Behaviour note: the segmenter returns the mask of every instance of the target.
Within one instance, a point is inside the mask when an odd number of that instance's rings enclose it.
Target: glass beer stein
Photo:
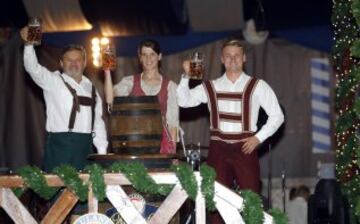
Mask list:
[[[33,45],[39,45],[41,44],[42,36],[42,32],[41,19],[38,17],[34,17],[32,18],[31,18],[28,24],[27,43]]]
[[[116,70],[117,64],[116,59],[116,55],[115,48],[113,45],[107,44],[102,50],[102,66],[104,70],[106,70],[108,69],[112,71]]]
[[[198,52],[194,52],[191,56],[189,77],[192,79],[201,80],[203,79],[204,67],[204,57],[202,53]]]

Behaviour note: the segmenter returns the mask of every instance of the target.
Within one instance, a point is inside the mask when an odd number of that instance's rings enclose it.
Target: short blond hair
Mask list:
[[[226,47],[231,46],[235,46],[243,49],[244,51],[244,47],[240,40],[236,38],[232,38],[228,40],[223,44],[222,49],[224,49]]]

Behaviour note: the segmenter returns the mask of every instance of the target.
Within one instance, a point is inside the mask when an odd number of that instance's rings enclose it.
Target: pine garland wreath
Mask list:
[[[216,177],[216,173],[214,169],[207,165],[204,164],[200,166],[200,174],[202,178],[201,185],[201,191],[204,196],[206,205],[209,211],[213,211],[216,209],[214,199],[214,184]]]
[[[360,193],[359,168],[360,162],[360,142],[359,138],[360,118],[360,100],[355,96],[359,93],[360,75],[360,65],[359,61],[360,53],[360,0],[335,0],[333,6],[332,22],[334,30],[335,42],[333,46],[333,61],[336,74],[335,108],[338,116],[336,123],[336,139],[337,143],[336,156],[336,172],[338,181],[341,183],[342,191],[347,197],[349,201],[352,214],[351,220],[354,224],[354,217],[357,216],[360,222],[360,213],[356,212],[360,202],[357,198]]]
[[[123,173],[132,184],[135,189],[140,192],[164,196],[169,194],[173,187],[172,185],[159,184],[159,185],[155,183],[155,182],[148,174],[146,169],[142,163],[138,162],[125,163],[121,162],[118,162],[111,165],[110,170],[112,172],[119,172]]]
[[[77,170],[73,167],[69,165],[61,165],[57,167],[56,166],[53,170],[53,174],[54,173],[60,177],[63,181],[66,187],[67,187],[71,190],[78,196],[80,201],[83,202],[87,200],[88,194],[88,185],[79,178]]]
[[[167,195],[172,189],[174,185],[158,185],[151,177],[142,163],[138,162],[124,163],[119,162],[112,164],[108,171],[115,172],[120,172],[124,174],[132,184],[137,191],[150,194]],[[23,178],[25,187],[33,189],[37,194],[46,199],[51,199],[59,188],[52,188],[47,185],[45,177],[43,173],[39,168],[26,166],[18,170],[19,175]],[[80,201],[86,201],[88,194],[88,184],[84,182],[80,179],[79,174],[75,168],[69,165],[62,165],[53,169],[53,173],[59,176],[63,181],[65,186],[74,192],[78,196]],[[240,212],[247,224],[262,223],[264,219],[263,211],[260,197],[256,194],[250,191],[241,191],[240,193],[244,199],[244,207]],[[188,163],[183,163],[170,167],[175,173],[179,180],[183,188],[187,193],[190,199],[195,200],[197,195],[198,187],[195,175]],[[204,164],[200,166],[200,174],[202,178],[201,185],[201,191],[205,198],[206,206],[210,211],[215,210],[214,193],[214,183],[216,176],[214,169]],[[85,171],[89,172],[90,176],[89,181],[91,183],[94,194],[100,202],[106,197],[105,194],[104,170],[99,164],[93,164],[86,167]],[[278,210],[273,213],[275,224],[281,224],[286,223],[286,217]],[[13,191],[17,191],[15,188]]]
[[[242,197],[243,197],[244,201],[244,206],[241,212],[243,218],[246,224],[256,224],[263,223],[264,221],[264,217],[261,199],[260,198],[257,194],[249,190],[243,190],[239,192]]]
[[[99,165],[94,163],[85,167],[85,171],[86,171],[90,174],[90,178],[89,179],[91,183],[92,190],[95,196],[99,201],[103,201],[106,197],[105,189],[106,187],[103,175],[105,173],[104,172],[103,168]]]
[[[176,166],[174,164],[171,168],[178,178],[184,190],[185,190],[191,200],[192,199],[194,202],[196,199],[198,188],[196,178],[189,164],[185,163],[180,163],[180,164]]]
[[[289,221],[287,215],[282,212],[278,209],[274,208],[269,210],[269,214],[273,217],[273,220],[274,224],[288,224]]]
[[[26,190],[26,188],[24,187],[18,187],[16,188],[12,188],[12,190],[16,197],[20,198],[24,193]]]
[[[26,187],[28,187],[31,189],[41,197],[47,200],[48,200],[54,196],[58,189],[57,188],[53,188],[48,186],[44,175],[42,170],[41,170],[37,167],[27,166],[25,166],[20,168],[15,172],[23,178]],[[23,191],[18,188],[15,192],[16,195],[21,195]]]

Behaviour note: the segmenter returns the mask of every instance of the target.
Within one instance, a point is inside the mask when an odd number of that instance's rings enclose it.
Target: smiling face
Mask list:
[[[75,50],[70,50],[64,53],[64,54],[60,62],[60,64],[63,70],[63,72],[76,80],[81,80],[82,75],[86,65],[86,60],[81,51],[77,50],[73,49]]]
[[[227,73],[241,73],[243,70],[243,66],[246,58],[242,47],[236,46],[231,46],[231,45],[223,48],[221,57],[221,61],[224,65]]]
[[[140,50],[138,56],[141,64],[144,71],[148,71],[156,69],[157,70],[159,66],[159,63],[161,59],[161,54],[157,54],[153,49],[149,47],[143,46]]]

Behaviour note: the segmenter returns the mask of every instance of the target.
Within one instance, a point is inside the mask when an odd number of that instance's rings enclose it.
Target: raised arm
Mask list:
[[[104,71],[105,75],[104,92],[105,96],[105,100],[108,105],[112,105],[113,103],[114,96],[113,85],[111,74],[110,70],[106,70]]]
[[[167,109],[166,118],[169,131],[174,142],[177,142],[178,138],[177,135],[179,123],[179,108],[177,103],[176,94],[176,90],[177,86],[174,82],[170,81],[168,86],[168,90]]]
[[[183,74],[179,84],[176,91],[177,97],[178,105],[185,108],[198,106],[202,103],[207,103],[208,99],[204,88],[202,84],[190,90],[189,85],[189,79],[187,75],[185,75],[189,73],[189,61],[184,61],[183,66],[185,74]]]
[[[37,58],[33,45],[26,44],[24,48],[24,52],[23,57],[25,70],[28,72],[37,85],[44,89],[51,89],[51,85],[48,84],[52,82],[55,73],[51,72],[46,68],[45,67],[40,65]],[[21,29],[20,34],[25,43],[27,40],[27,35],[28,29],[29,28],[25,27]]]

